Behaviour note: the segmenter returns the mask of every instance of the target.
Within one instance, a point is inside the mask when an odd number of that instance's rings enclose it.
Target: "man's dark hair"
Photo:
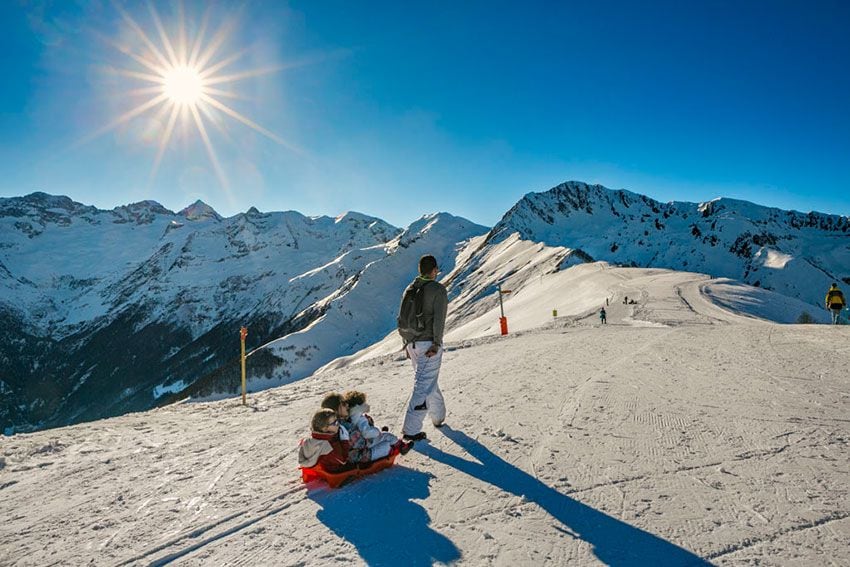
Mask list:
[[[432,270],[438,266],[436,259],[433,255],[425,255],[420,258],[419,263],[419,271],[420,275],[428,275]]]

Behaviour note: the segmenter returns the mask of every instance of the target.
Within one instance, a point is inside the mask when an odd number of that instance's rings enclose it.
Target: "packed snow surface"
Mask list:
[[[599,325],[596,299],[561,302],[559,316],[502,337],[485,333],[470,319],[468,338],[451,332],[440,380],[449,411],[446,427],[425,429],[429,437],[390,469],[333,491],[321,483],[302,485],[297,472],[297,441],[308,434],[307,422],[326,391],[355,388],[367,391],[375,420],[397,432],[412,381],[408,361],[397,355],[378,356],[251,396],[247,408],[236,400],[183,404],[70,427],[0,439],[0,563],[12,565],[80,564],[285,565],[430,565],[438,562],[471,565],[632,565],[845,564],[850,531],[850,326],[776,325],[735,310],[758,296],[731,282],[664,270],[596,270],[609,281],[608,325]],[[547,294],[567,293],[555,285]],[[624,294],[638,302],[623,305]]]
[[[597,317],[602,306],[611,311],[611,303],[631,302],[622,308],[615,304],[614,312],[621,312],[621,323],[639,326],[674,324],[684,316],[698,322],[701,318],[681,310],[693,311],[687,298],[706,295],[716,304],[744,316],[782,323],[795,323],[803,316],[808,316],[812,322],[830,323],[829,312],[796,299],[726,278],[711,278],[707,275],[659,269],[613,267],[605,262],[584,263],[559,271],[553,271],[557,259],[569,254],[569,250],[562,247],[551,247],[512,237],[489,248],[475,268],[475,275],[466,277],[457,296],[451,301],[446,341],[462,341],[499,333],[499,317],[505,313],[510,331],[526,331],[565,317]],[[393,331],[380,341],[352,355],[338,358],[324,366],[321,370],[332,369],[399,351],[400,344],[397,332]],[[720,315],[716,306],[702,301],[702,311],[710,310],[715,316],[731,317],[729,313]],[[504,293],[501,307],[495,282],[501,282]],[[477,239],[472,238],[465,252],[477,248]],[[460,253],[457,264],[462,269],[465,251]],[[660,285],[664,291],[649,293]],[[652,317],[645,316],[647,311],[652,311]]]

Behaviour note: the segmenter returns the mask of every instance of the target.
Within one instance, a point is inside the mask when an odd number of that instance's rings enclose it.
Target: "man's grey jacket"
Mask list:
[[[423,331],[415,336],[413,340],[418,341],[432,340],[437,346],[442,346],[447,310],[448,301],[446,288],[439,282],[419,276],[410,284],[416,288],[422,288],[422,308],[423,320],[425,327]]]

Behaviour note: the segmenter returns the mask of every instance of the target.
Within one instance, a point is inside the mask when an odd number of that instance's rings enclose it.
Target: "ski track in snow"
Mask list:
[[[440,379],[450,413],[446,428],[426,428],[429,438],[391,469],[334,491],[319,483],[303,485],[298,477],[295,447],[324,391],[357,388],[367,391],[375,420],[398,432],[412,373],[403,357],[384,356],[251,396],[247,408],[236,400],[181,404],[78,426],[0,438],[0,565],[330,565],[426,565],[455,562],[468,565],[667,564],[842,565],[850,538],[850,437],[848,328],[770,324],[718,308],[704,297],[705,276],[645,270],[642,277],[623,278],[610,290],[609,325],[601,327],[595,309],[504,337],[484,337],[448,346]],[[636,305],[623,305],[624,295],[640,299]]]

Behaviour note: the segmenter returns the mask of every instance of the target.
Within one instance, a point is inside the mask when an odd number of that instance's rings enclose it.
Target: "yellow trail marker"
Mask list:
[[[242,327],[240,330],[241,346],[241,375],[242,397],[242,405],[246,405],[246,366],[245,343],[248,331],[246,327]]]

